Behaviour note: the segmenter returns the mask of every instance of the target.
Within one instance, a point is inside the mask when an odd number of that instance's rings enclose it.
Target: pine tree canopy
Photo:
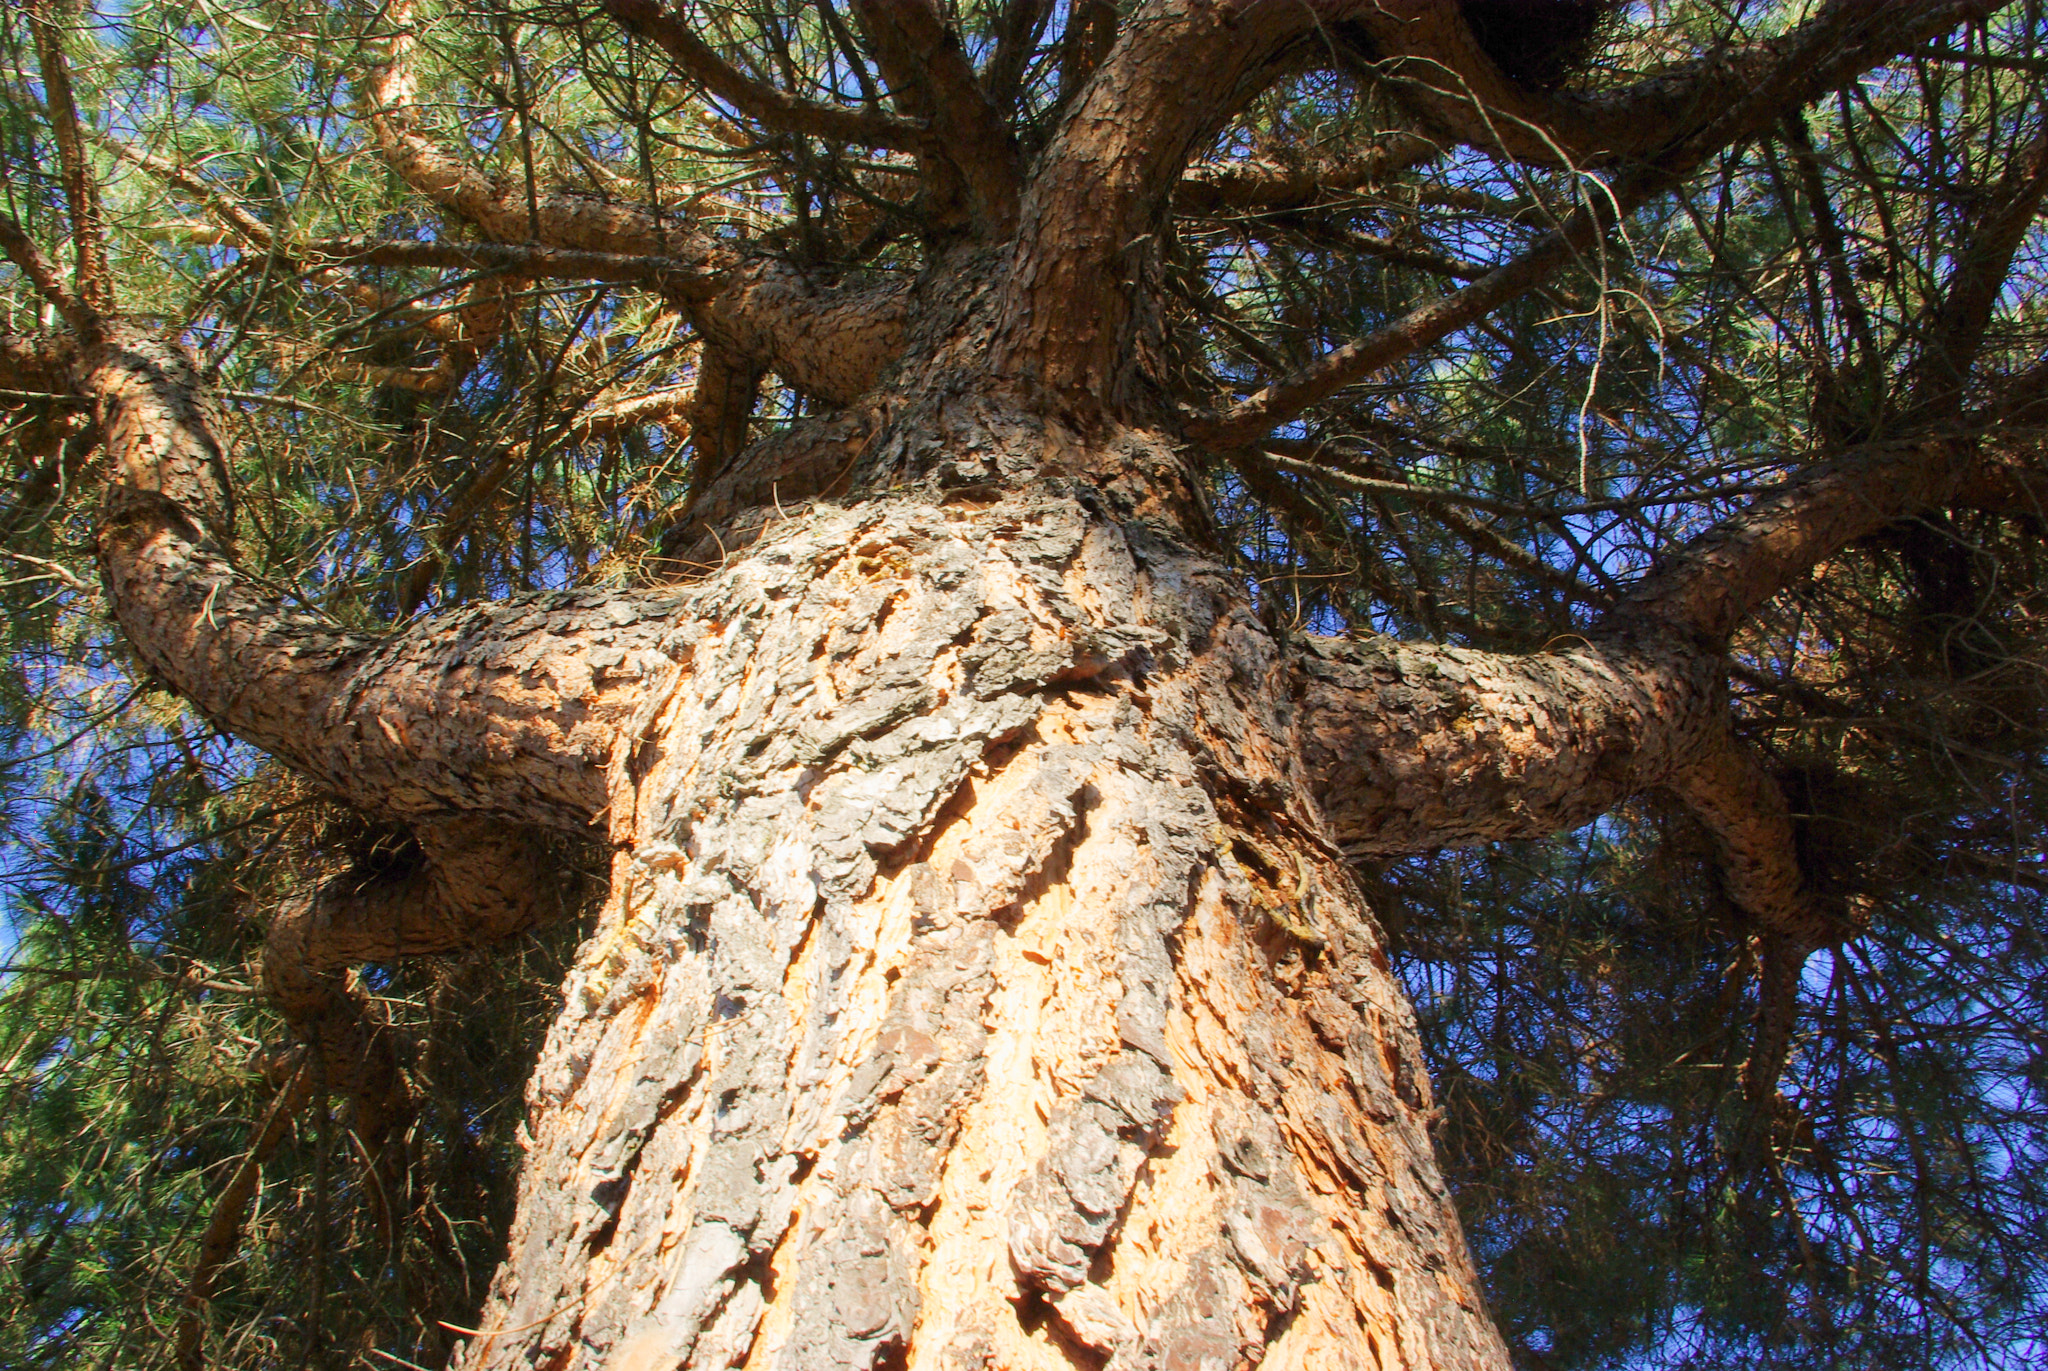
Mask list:
[[[1361,742],[1320,809],[1413,1002],[1434,1087],[1432,1136],[1501,1335],[1527,1371],[1621,1367],[2010,1368],[2048,1353],[2048,525],[2048,4],[2015,0],[25,0],[0,14],[0,581],[0,1367],[442,1367],[458,1356],[505,1254],[531,1122],[524,1088],[613,871],[602,824],[542,819],[515,850],[487,803],[446,830],[337,783],[320,744],[280,748],[254,724],[290,692],[231,676],[270,640],[134,632],[122,532],[155,499],[237,578],[192,619],[324,634],[319,652],[391,655],[453,626],[707,585],[801,522],[884,495],[979,513],[1025,480],[997,456],[911,449],[902,418],[1027,413],[1076,450],[1129,452],[1130,482],[1092,458],[1031,475],[1202,548],[1272,642],[1341,677],[1469,675],[1474,705],[1414,718],[1453,739],[1548,736],[1491,665],[1690,653],[1693,695],[1645,694],[1645,728],[1712,716],[1666,759],[1603,744],[1552,801],[1506,797],[1521,771],[1431,789]],[[134,420],[85,380],[94,350],[164,348],[221,440],[217,504],[133,477]],[[497,924],[305,971],[290,960],[338,890],[362,904],[412,878],[502,902]],[[1224,835],[1219,860],[1264,893],[1293,967],[1335,957],[1287,901],[1311,885],[1298,860]],[[190,689],[179,646],[229,674],[217,698]]]

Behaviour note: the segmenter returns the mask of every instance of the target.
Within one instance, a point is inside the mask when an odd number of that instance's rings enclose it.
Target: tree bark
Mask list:
[[[362,1093],[394,1074],[333,987],[349,959],[449,950],[538,918],[521,827],[609,836],[614,880],[528,1089],[530,1149],[509,1249],[462,1368],[1505,1368],[1428,1134],[1433,1109],[1410,1008],[1346,861],[1569,828],[1651,785],[1677,789],[1721,839],[1737,894],[1780,948],[1810,947],[1829,930],[1801,884],[1782,795],[1729,741],[1721,645],[1762,599],[1849,540],[1963,485],[1975,447],[1930,429],[1813,467],[1684,550],[1589,637],[1521,658],[1422,645],[1276,638],[1215,554],[1189,432],[1222,450],[1261,440],[1303,407],[1533,286],[1606,225],[1592,209],[1516,261],[1203,423],[1163,383],[1162,249],[1175,197],[1305,198],[1315,185],[1190,180],[1186,169],[1231,113],[1347,25],[1439,129],[1473,142],[1464,106],[1503,80],[1447,3],[1318,4],[1094,6],[1071,51],[1074,103],[1030,168],[936,6],[857,5],[905,117],[837,116],[742,76],[653,3],[609,5],[755,119],[915,145],[934,217],[923,274],[837,284],[673,212],[497,183],[422,131],[409,2],[390,5],[387,61],[364,83],[372,138],[399,177],[494,241],[361,250],[652,282],[695,323],[704,351],[689,413],[703,470],[663,549],[703,578],[683,587],[534,596],[360,636],[290,612],[235,567],[227,450],[189,357],[81,296],[4,220],[0,244],[73,326],[69,340],[0,338],[0,371],[90,399],[115,472],[98,538],[109,601],[139,659],[212,721],[419,839],[419,867],[295,900],[277,919],[266,981],[332,1057],[364,1061]],[[1581,152],[1649,159],[1615,195],[1625,205],[1895,49],[1992,7],[1836,0],[1782,37],[1647,83],[1608,103],[1505,92]],[[752,392],[766,370],[836,410],[746,447]],[[1973,350],[1981,294],[1958,288],[1956,359]],[[2039,202],[2040,172],[2012,187],[2005,223]]]
[[[1382,938],[1308,794],[1291,736],[1290,663],[1221,568],[1076,489],[1047,489],[986,503],[905,497],[807,510],[691,595],[662,646],[674,665],[640,707],[612,780],[613,889],[528,1091],[533,1135],[510,1254],[461,1367],[1504,1367],[1429,1139],[1430,1093],[1407,1000],[1389,970]]]
[[[108,320],[67,359],[74,385],[92,399],[116,469],[100,544],[111,604],[140,656],[211,717],[420,836],[420,870],[388,885],[343,882],[282,915],[268,979],[288,1001],[339,960],[442,949],[528,922],[504,822],[574,830],[602,820],[615,849],[612,890],[529,1088],[531,1145],[510,1250],[461,1367],[1505,1366],[1428,1139],[1431,1098],[1410,1011],[1317,796],[1347,783],[1306,737],[1341,738],[1304,659],[1261,626],[1235,577],[1198,550],[1190,455],[1145,429],[1065,427],[932,366],[883,402],[858,458],[868,501],[805,506],[771,524],[745,556],[689,588],[559,595],[421,621],[380,639],[346,635],[268,601],[235,570],[224,446],[188,358],[129,326]],[[969,269],[964,326],[934,333],[938,355],[973,358],[1000,293]]]

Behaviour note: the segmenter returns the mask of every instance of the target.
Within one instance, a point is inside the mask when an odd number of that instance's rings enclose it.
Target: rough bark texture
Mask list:
[[[1380,934],[1305,792],[1290,742],[1285,659],[1220,570],[1143,525],[1108,518],[1085,493],[1052,488],[983,505],[906,498],[804,512],[690,597],[662,645],[673,667],[640,707],[613,781],[614,888],[529,1091],[535,1130],[511,1253],[465,1365],[851,1367],[1503,1366],[1428,1145],[1429,1093],[1406,1001],[1387,969]]]
[[[828,111],[746,77],[650,0],[607,6],[752,119],[917,151],[931,248],[919,279],[835,282],[671,212],[488,178],[422,131],[409,2],[387,6],[391,44],[365,92],[371,136],[398,177],[491,241],[302,246],[303,261],[442,265],[650,284],[691,318],[702,358],[688,407],[699,477],[663,548],[691,585],[539,596],[458,610],[371,638],[295,613],[236,569],[226,448],[190,358],[63,281],[9,222],[0,245],[73,328],[65,339],[0,337],[0,379],[88,399],[114,468],[98,542],[109,601],[139,660],[215,723],[418,838],[416,866],[335,882],[280,911],[265,979],[374,1136],[404,1115],[389,1044],[346,976],[350,962],[485,942],[536,920],[530,828],[610,837],[612,888],[529,1088],[531,1144],[510,1251],[460,1365],[471,1368],[1505,1368],[1427,1135],[1432,1107],[1409,1008],[1346,860],[1557,831],[1653,785],[1677,790],[1713,830],[1781,993],[1832,927],[1801,882],[1782,794],[1729,740],[1722,646],[1760,602],[1850,541],[1982,478],[1976,447],[1931,426],[1812,465],[1647,576],[1591,637],[1523,658],[1417,644],[1277,639],[1211,554],[1201,470],[1343,386],[1523,293],[1606,230],[1608,211],[1590,208],[1514,261],[1205,421],[1190,420],[1164,380],[1160,241],[1174,203],[1297,205],[1430,152],[1410,133],[1323,170],[1187,168],[1226,118],[1285,71],[1343,44],[1401,85],[1434,133],[1526,158],[1644,158],[1614,196],[1625,206],[1858,71],[1993,6],[1835,0],[1783,35],[1599,99],[1515,88],[1444,2],[1075,5],[1059,57],[1063,115],[1028,168],[1006,121],[1039,8],[1023,5],[984,78],[926,0],[855,6],[899,113]],[[747,445],[753,390],[767,370],[834,410]],[[2006,261],[2048,178],[2037,166],[2013,185],[1973,261]],[[1959,269],[1943,380],[1968,365],[1986,306],[1978,268]],[[1785,1022],[1768,1016],[1748,1083],[1768,1095]],[[252,245],[288,256],[255,218],[222,212]]]

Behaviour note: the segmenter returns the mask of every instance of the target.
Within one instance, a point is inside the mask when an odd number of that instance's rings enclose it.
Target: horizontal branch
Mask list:
[[[1725,701],[1720,660],[1677,637],[1582,641],[1544,653],[1514,655],[1375,639],[1361,642],[1308,638],[1296,659],[1299,703],[1295,730],[1300,753],[1335,839],[1352,855],[1396,855],[1500,840],[1543,837],[1587,823],[1622,799],[1682,775],[1724,730]]]
[[[1577,169],[1661,159],[1667,149],[1730,110],[1760,97],[1789,108],[1803,105],[1875,65],[1994,12],[2005,0],[1959,0],[1931,5],[1917,0],[1831,0],[1791,32],[1739,46],[1722,45],[1706,55],[1619,89],[1540,91],[1511,80],[1482,48],[1456,0],[1381,0],[1356,9],[1349,22],[1371,47],[1374,73],[1395,85],[1403,100],[1444,137],[1531,164]]]
[[[1181,214],[1200,215],[1237,211],[1265,213],[1301,209],[1326,200],[1356,194],[1380,184],[1392,175],[1437,157],[1444,149],[1440,141],[1410,131],[1397,131],[1379,136],[1369,146],[1292,163],[1254,158],[1198,163],[1187,169],[1174,196],[1174,209]]]

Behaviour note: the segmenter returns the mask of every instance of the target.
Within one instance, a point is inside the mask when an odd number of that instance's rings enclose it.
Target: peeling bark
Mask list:
[[[1483,142],[1471,118],[1524,111],[1570,149],[1649,158],[1614,195],[1626,206],[1823,87],[1990,6],[1835,0],[1790,34],[1594,105],[1509,89],[1445,3],[1077,6],[1069,23],[1059,121],[1027,177],[1011,134],[1002,53],[987,97],[938,6],[861,4],[873,51],[914,121],[823,110],[749,81],[648,0],[607,7],[660,37],[682,68],[769,124],[915,142],[925,167],[932,260],[919,280],[834,283],[661,209],[491,180],[421,131],[405,2],[369,96],[371,135],[396,174],[492,242],[328,245],[342,259],[650,282],[689,314],[703,345],[689,412],[700,468],[663,550],[687,584],[521,597],[364,636],[294,612],[236,568],[228,451],[190,358],[65,287],[17,230],[0,242],[74,326],[68,340],[0,337],[0,373],[87,399],[114,467],[98,537],[108,600],[139,661],[212,721],[419,839],[416,867],[341,878],[279,911],[264,976],[373,1146],[408,1109],[396,1046],[348,977],[354,961],[462,948],[536,921],[534,830],[606,836],[613,883],[528,1089],[529,1150],[509,1252],[460,1367],[1505,1368],[1427,1133],[1434,1112],[1412,1017],[1347,859],[1557,832],[1651,786],[1677,790],[1716,834],[1781,1005],[1801,951],[1834,931],[1799,879],[1782,794],[1730,741],[1721,652],[1760,601],[1851,539],[1959,490],[1978,458],[1972,442],[1931,428],[1812,467],[1698,540],[1633,590],[1596,634],[1523,657],[1381,640],[1277,639],[1215,555],[1196,438],[1226,450],[1532,286],[1606,227],[1592,208],[1523,256],[1203,424],[1175,415],[1163,371],[1158,242],[1174,203],[1288,203],[1430,148],[1409,136],[1330,174],[1186,169],[1229,114],[1344,26],[1361,30],[1447,136]],[[752,391],[767,370],[835,409],[748,445]],[[1959,275],[1952,368],[1966,364],[1983,294]],[[1770,1010],[1747,1079],[1764,1096],[1785,1036]],[[1680,110],[1643,145],[1643,110]],[[1039,8],[1017,5],[1011,34],[1037,31]],[[2039,171],[2008,198],[2032,212]]]
[[[1302,789],[1272,679],[1286,663],[1225,574],[1170,538],[1090,511],[1088,498],[1045,489],[983,506],[904,498],[808,510],[693,592],[663,646],[676,665],[636,716],[613,777],[614,887],[529,1090],[533,1137],[511,1253],[463,1366],[1504,1366],[1427,1142],[1430,1098],[1407,1005],[1386,967],[1380,934]]]

